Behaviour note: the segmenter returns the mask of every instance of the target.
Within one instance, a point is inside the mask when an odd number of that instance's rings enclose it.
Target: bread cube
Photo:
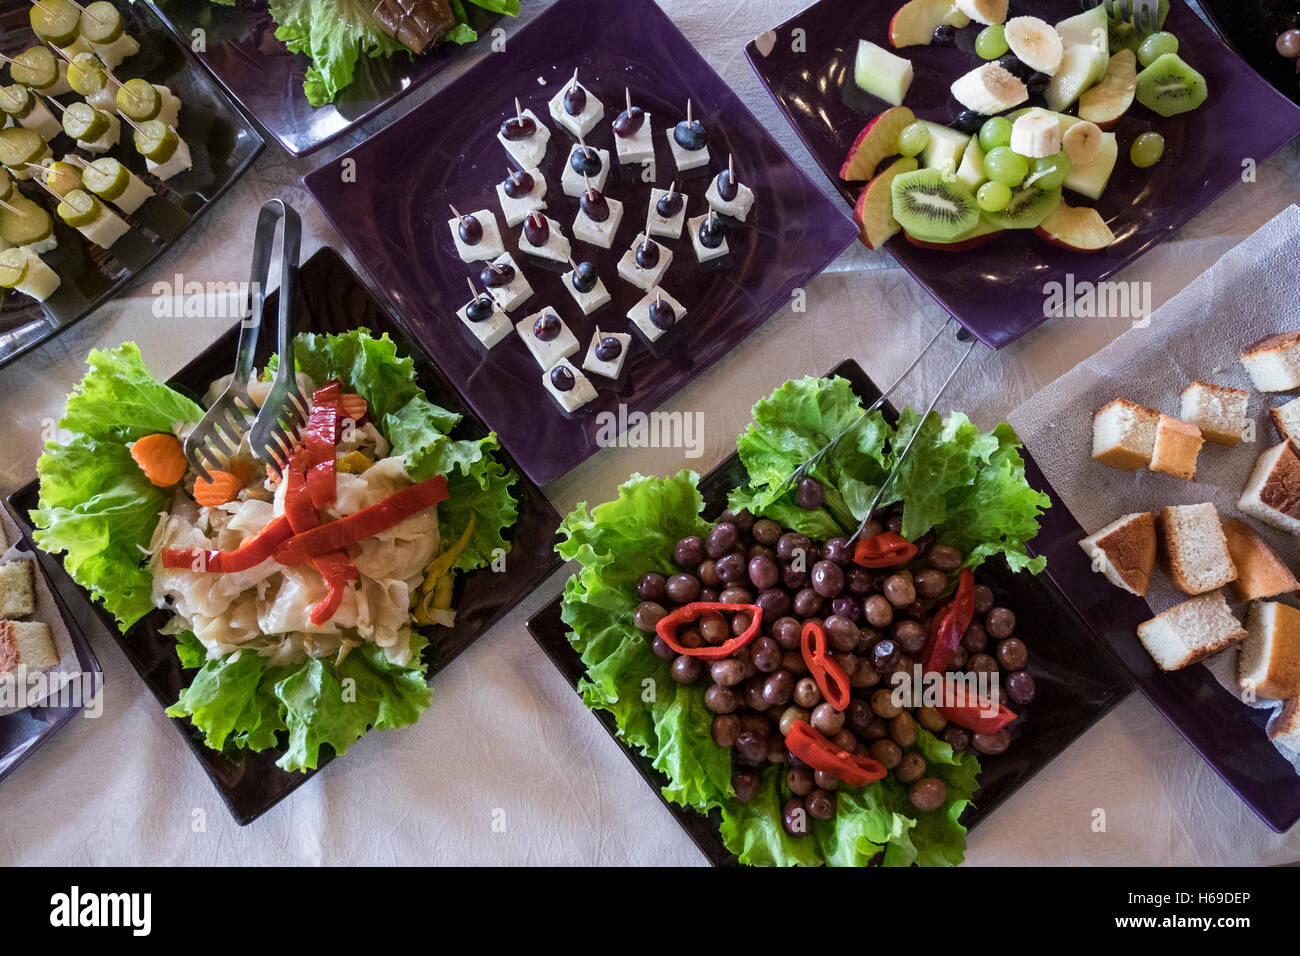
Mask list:
[[[1153,454],[1160,413],[1122,398],[1118,398],[1095,412],[1093,422],[1093,458],[1102,464],[1126,470],[1137,470],[1149,465]]]
[[[1247,632],[1230,610],[1222,593],[1217,591],[1184,601],[1138,626],[1138,637],[1144,647],[1163,671],[1172,671],[1194,664],[1245,639]]]
[[[11,618],[27,616],[35,612],[34,575],[34,562],[30,560],[18,560],[0,566],[0,618]]]
[[[1283,699],[1300,696],[1300,610],[1277,602],[1258,601],[1250,607],[1247,624],[1248,635],[1242,646],[1238,662],[1239,687],[1264,698]]]
[[[1152,471],[1168,474],[1184,480],[1194,480],[1198,454],[1205,440],[1197,426],[1166,415],[1160,414],[1150,467]]]
[[[1246,427],[1249,393],[1243,390],[1193,380],[1181,393],[1181,419],[1198,427],[1206,440],[1218,444],[1232,446],[1240,443]]]
[[[1234,518],[1222,523],[1229,554],[1238,572],[1238,577],[1230,585],[1234,597],[1241,602],[1280,595],[1300,589],[1300,584],[1292,572],[1267,543],[1244,522]]]
[[[1145,595],[1157,553],[1157,543],[1154,516],[1149,512],[1126,514],[1078,543],[1092,561],[1093,569],[1100,572],[1113,584],[1136,595]]]
[[[1164,567],[1175,584],[1186,593],[1195,595],[1215,590],[1237,578],[1237,571],[1227,550],[1226,539],[1213,503],[1162,508],[1156,520]]]
[[[1254,343],[1241,353],[1240,358],[1257,390],[1264,392],[1286,391],[1300,386],[1300,329],[1267,336]]]
[[[1300,534],[1300,454],[1293,443],[1286,440],[1261,454],[1238,502],[1238,508],[1244,513],[1293,534]]]

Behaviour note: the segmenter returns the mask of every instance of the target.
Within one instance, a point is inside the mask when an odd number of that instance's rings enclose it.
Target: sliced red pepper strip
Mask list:
[[[957,589],[952,600],[932,617],[931,626],[921,653],[923,673],[946,672],[952,660],[956,650],[974,615],[974,581],[972,569],[966,568],[961,572]]]
[[[313,506],[319,509],[333,505],[337,494],[336,465],[336,450],[339,438],[340,401],[341,389],[336,380],[317,390],[313,395],[311,412],[303,437],[303,447],[306,453],[305,468],[307,486]]]
[[[856,564],[869,568],[884,568],[905,564],[917,555],[917,546],[894,531],[885,531],[872,537],[861,540],[856,545],[853,559]]]
[[[306,470],[306,457],[301,450],[293,456],[285,473],[285,514],[295,534],[311,529],[319,525],[319,518],[310,498]]]
[[[825,699],[836,709],[842,711],[848,708],[851,697],[851,686],[848,676],[841,666],[827,654],[827,642],[824,629],[818,622],[810,620],[805,623],[801,632],[801,649],[803,658]]]
[[[968,697],[965,684],[950,679],[944,686],[944,702],[935,708],[948,720],[975,733],[992,734],[1001,730],[1017,718],[1016,714],[1004,705],[995,705],[987,698],[977,695],[972,702]],[[988,711],[996,709],[991,717]]]
[[[311,609],[310,618],[313,624],[320,626],[330,620],[340,607],[346,588],[346,583],[359,577],[359,571],[343,551],[337,551],[313,560],[313,564],[322,575],[329,588],[328,595]]]
[[[286,515],[274,519],[255,535],[245,541],[234,551],[222,551],[202,549],[164,549],[161,554],[163,566],[170,569],[187,569],[199,571],[232,573],[249,570],[269,558],[277,546],[290,539],[294,532]],[[201,566],[194,567],[201,561]]]
[[[398,491],[376,504],[355,513],[297,534],[276,548],[274,556],[278,562],[287,566],[297,565],[372,537],[429,508],[446,499],[448,495],[445,477],[439,475]]]
[[[676,653],[710,661],[723,659],[750,643],[759,634],[762,618],[762,608],[755,604],[735,604],[715,602],[694,602],[682,606],[661,619],[656,626],[656,635]],[[676,635],[681,624],[694,622],[707,612],[730,612],[751,614],[750,626],[740,635],[731,637],[720,645],[688,648],[677,642]]]
[[[320,525],[319,518],[309,494],[310,477],[306,469],[310,460],[310,451],[304,447],[295,453],[286,472],[285,511],[294,533],[300,533]],[[310,610],[310,620],[319,627],[331,619],[341,605],[347,583],[359,576],[359,571],[343,550],[339,550],[313,559],[312,564],[322,575],[329,589],[326,597]]]
[[[874,759],[853,754],[839,747],[816,730],[807,721],[795,720],[785,738],[787,749],[795,756],[814,769],[830,773],[845,783],[854,786],[862,786],[885,777],[888,771],[882,764]]]

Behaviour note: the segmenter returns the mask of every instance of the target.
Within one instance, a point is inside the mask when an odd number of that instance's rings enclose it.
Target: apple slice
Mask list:
[[[971,19],[956,8],[954,0],[909,0],[895,14],[890,23],[889,34],[891,43],[896,49],[913,45],[930,45],[935,28],[946,23],[959,29],[969,25]]]
[[[1070,207],[1063,203],[1042,223],[1034,229],[1035,234],[1051,245],[1079,252],[1093,252],[1107,247],[1115,242],[1115,236],[1097,211],[1090,207]]]
[[[1136,56],[1132,50],[1123,49],[1109,58],[1107,69],[1101,81],[1081,95],[1079,101],[1079,116],[1083,119],[1093,122],[1104,130],[1112,129],[1119,119],[1129,108],[1134,100],[1136,88]]]
[[[913,157],[899,157],[869,183],[860,195],[855,207],[855,218],[860,228],[860,240],[869,249],[879,249],[885,242],[899,231],[900,227],[893,216],[891,187],[893,179],[899,174],[916,170],[919,162]]]
[[[875,117],[859,134],[850,148],[839,173],[840,178],[849,181],[866,181],[873,177],[878,166],[883,159],[898,154],[898,137],[902,129],[915,121],[915,115],[910,108],[903,106],[894,106]]]

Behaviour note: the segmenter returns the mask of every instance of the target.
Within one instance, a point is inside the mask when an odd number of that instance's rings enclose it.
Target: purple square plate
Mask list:
[[[49,589],[70,638],[81,674],[89,676],[75,692],[81,695],[79,699],[71,693],[62,699],[54,698],[17,712],[0,717],[0,782],[9,775],[28,757],[83,709],[82,702],[91,699],[101,688],[103,677],[100,665],[87,642],[79,622],[72,614],[57,586],[57,577],[66,579],[57,563],[34,548],[27,534],[27,521],[10,507],[10,512],[23,532],[22,549],[35,554],[39,572],[45,575]]]
[[[1300,2],[1296,0],[1257,0],[1247,3],[1236,0],[1198,0],[1198,4],[1206,16],[1224,38],[1250,65],[1276,88],[1300,105],[1300,74],[1297,70],[1297,61],[1282,57],[1276,50],[1276,38],[1283,31],[1300,27]]]
[[[1035,551],[1048,557],[1047,573],[1096,636],[1115,655],[1138,688],[1218,774],[1269,827],[1283,833],[1300,820],[1300,777],[1266,737],[1267,711],[1244,706],[1236,696],[1220,684],[1202,663],[1166,673],[1161,671],[1136,637],[1137,626],[1153,616],[1147,601],[1118,589],[1092,570],[1089,559],[1076,543],[1087,535],[1064,505],[1050,509],[1034,542]],[[1027,474],[1033,485],[1046,488],[1046,478],[1026,454]]]
[[[1260,162],[1300,132],[1300,111],[1231,52],[1184,2],[1176,0],[1164,28],[1179,37],[1179,55],[1206,77],[1210,97],[1199,109],[1166,120],[1135,103],[1116,125],[1121,156],[1097,208],[1119,240],[1104,251],[1088,254],[1053,247],[1026,231],[1010,231],[966,253],[917,248],[899,234],[884,246],[939,303],[986,345],[1000,349],[1046,320],[1045,284],[1073,275],[1075,286],[1107,279],[1167,237],[1242,178],[1243,160]],[[903,0],[821,0],[772,31],[772,49],[764,56],[756,39],[745,47],[751,64],[826,175],[851,205],[862,186],[837,177],[847,151],[865,124],[889,105],[856,89],[851,76],[859,38],[888,47],[888,26]],[[972,51],[978,23],[957,32],[957,48],[911,46],[897,52],[914,62],[915,78],[905,100],[919,117],[947,124],[961,108],[948,93],[952,80],[983,62]],[[1152,129],[1165,135],[1165,157],[1152,169],[1137,169],[1126,158],[1135,136]],[[1076,0],[1012,1],[1011,15],[1037,15],[1054,23],[1081,10]],[[797,52],[792,37],[802,36],[807,52]],[[1068,193],[1067,202],[1092,204]],[[1242,202],[1249,201],[1248,189],[1240,191]]]
[[[791,295],[849,245],[857,231],[850,218],[809,180],[652,0],[559,0],[511,39],[508,55],[488,57],[443,91],[347,154],[355,175],[335,161],[308,174],[303,181],[412,334],[427,347],[484,421],[497,431],[527,474],[542,485],[594,453],[603,414],[653,409],[722,357],[791,299]],[[651,115],[659,186],[679,178],[690,217],[706,211],[705,187],[733,153],[738,176],[758,197],[746,224],[728,231],[730,254],[717,269],[701,270],[688,237],[666,241],[676,256],[662,284],[688,311],[655,357],[635,331],[620,384],[594,377],[599,398],[567,417],[543,387],[541,369],[514,334],[486,354],[454,313],[469,299],[465,277],[478,278],[483,263],[464,264],[455,252],[447,224],[449,201],[463,212],[499,208],[494,186],[506,177],[507,156],[495,137],[516,96],[553,131],[541,168],[548,181],[547,211],[570,237],[578,203],[562,194],[558,182],[573,139],[550,121],[546,104],[577,67],[582,82],[606,104],[605,120],[586,138],[589,145],[610,151],[612,170],[605,192],[624,203],[624,216],[610,250],[575,242],[575,258],[594,261],[614,302],[584,317],[556,272],[536,264],[518,251],[517,234],[497,215],[505,242],[537,294],[513,313],[515,322],[547,305],[557,311],[582,344],[573,364],[580,365],[595,329],[628,330],[627,311],[644,293],[616,276],[616,264],[644,225],[651,185],[639,164],[617,167],[609,122],[622,107],[625,86]],[[711,164],[680,178],[667,149],[664,130],[684,117],[688,97],[710,133]]]
[[[206,49],[194,54],[244,110],[286,150],[296,156],[308,154],[379,113],[456,60],[465,50],[453,44],[443,44],[419,56],[358,57],[353,82],[330,104],[314,108],[303,93],[303,81],[311,61],[306,55],[291,53],[275,35],[276,27],[265,0],[237,0],[236,5],[223,5],[207,0],[149,0],[149,6],[188,47],[195,29],[206,32]],[[501,16],[472,6],[466,8],[470,23],[479,33],[490,28]]]
[[[1103,645],[1046,576],[1011,572],[1003,561],[988,562],[979,569],[979,578],[1016,611],[1019,631],[1031,650],[1029,667],[1038,690],[1034,702],[1024,708],[1024,718],[1012,725],[1013,744],[1002,756],[981,758],[980,787],[961,821],[970,829],[976,825],[1131,692],[1131,685],[1110,649]],[[722,843],[717,814],[707,817],[662,798],[662,789],[668,781],[639,750],[627,747],[618,737],[614,717],[606,710],[595,710],[597,718],[706,857],[716,866],[735,866],[738,862]],[[561,595],[530,617],[527,625],[533,637],[575,690],[586,669],[568,640],[568,630],[561,617]],[[700,480],[706,518],[722,512],[729,492],[746,481],[747,475],[736,454],[731,455]],[[847,379],[863,403],[875,400],[880,392],[856,361],[846,360],[829,373]],[[1025,454],[1031,485],[1052,497],[1051,516],[1066,509]],[[1041,533],[1029,549],[1037,554]]]
[[[260,135],[218,85],[196,62],[187,44],[180,44],[147,7],[123,1],[117,4],[125,19],[126,31],[140,43],[140,51],[124,61],[114,74],[121,80],[139,77],[168,86],[183,102],[178,131],[190,147],[194,167],[163,182],[147,173],[144,160],[129,143],[130,128],[124,126],[123,144],[110,153],[153,186],[157,194],[127,218],[134,228],[105,252],[54,215],[49,195],[35,183],[15,183],[14,188],[51,211],[58,248],[41,256],[61,277],[60,287],[41,304],[23,294],[0,289],[0,367],[82,320],[114,295],[180,238],[246,170],[265,145]],[[29,3],[0,3],[0,53],[11,57],[37,42],[29,27]],[[51,143],[56,157],[74,150],[74,141],[61,132]],[[60,97],[65,106],[77,100],[75,93]]]
[[[553,549],[560,517],[537,488],[521,476],[511,490],[519,502],[516,526],[505,534],[511,545],[504,574],[485,569],[460,576],[452,603],[458,612],[455,626],[428,632],[430,643],[424,654],[431,679],[562,564]],[[301,267],[295,329],[299,332],[338,333],[364,326],[377,334],[387,333],[398,342],[399,354],[409,354],[414,361],[418,380],[433,402],[465,416],[454,432],[457,437],[476,438],[489,431],[465,406],[453,387],[418,345],[409,343],[390,315],[335,250],[325,246]],[[220,753],[205,746],[188,719],[173,721],[214,783],[238,824],[245,826],[315,774],[286,772],[275,765],[280,751]],[[143,680],[164,707],[175,702],[181,689],[189,684],[191,674],[182,669],[176,655],[174,638],[160,632],[171,616],[162,610],[151,613],[123,636],[112,619],[97,603],[94,608]],[[213,380],[228,373],[233,364],[238,330],[236,325],[172,378],[169,384],[195,397],[203,394]],[[9,506],[25,535],[32,531],[29,513],[37,504],[38,487],[35,480],[9,497]],[[57,566],[52,577],[74,590],[89,604],[89,597],[70,580],[56,559],[41,555]],[[260,367],[272,350],[271,336],[264,336],[256,359]],[[274,318],[279,292],[266,298],[265,314]],[[497,452],[507,465],[518,470],[508,453]],[[423,719],[437,721],[436,706]],[[322,754],[321,768],[332,758]]]

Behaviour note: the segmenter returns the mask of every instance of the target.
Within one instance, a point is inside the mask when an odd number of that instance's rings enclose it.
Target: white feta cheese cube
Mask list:
[[[571,253],[571,248],[569,239],[563,235],[561,224],[549,217],[545,217],[549,228],[546,242],[542,245],[534,245],[528,238],[526,234],[526,223],[520,234],[519,241],[519,251],[542,258],[562,263],[568,263]]]
[[[619,379],[631,345],[631,337],[630,333],[604,332],[597,328],[592,339],[583,364],[583,369],[594,374],[597,374],[609,379]],[[621,347],[617,356],[612,359],[601,359],[595,353],[601,341],[607,338],[617,339]]]
[[[115,115],[110,114],[108,129],[97,139],[93,141],[76,140],[78,147],[88,152],[99,154],[107,152],[119,143],[121,130],[121,120]]]
[[[494,213],[487,209],[481,209],[469,214],[482,226],[482,235],[479,241],[472,245],[465,242],[460,235],[460,220],[456,218],[449,219],[448,224],[456,249],[462,261],[467,263],[483,260],[492,260],[504,253],[504,246]]]
[[[120,65],[122,61],[138,52],[140,48],[138,43],[134,38],[124,31],[117,39],[107,43],[89,43],[95,53],[108,70],[114,70]]]
[[[627,316],[649,341],[653,343],[669,331],[661,329],[650,320],[650,306],[659,298],[672,308],[675,316],[675,323],[680,323],[686,314],[686,310],[664,290],[656,286],[648,290],[647,294],[627,312]]]
[[[27,114],[18,120],[19,124],[38,133],[47,142],[52,140],[62,132],[62,125],[59,119],[54,116],[44,101],[37,97],[33,96],[31,102],[31,108]]]
[[[575,239],[593,244],[607,249],[611,247],[623,215],[623,205],[620,201],[606,197],[606,202],[609,208],[609,217],[603,221],[596,221],[580,208],[573,224],[573,232]]]
[[[659,214],[657,207],[660,199],[670,194],[668,189],[652,188],[650,196],[647,221],[650,235],[674,239],[679,238],[685,218],[686,208],[685,196],[680,194],[682,201],[677,213],[673,216],[667,218]]]
[[[579,342],[554,309],[545,308],[520,320],[514,327],[535,359],[543,370],[549,370],[560,361],[577,352],[580,347]],[[551,340],[543,340],[535,334],[534,327],[538,319],[547,314],[553,315],[559,324],[559,333]]]
[[[700,236],[700,230],[703,223],[709,218],[709,214],[702,214],[690,219],[688,223],[688,229],[693,247],[697,256],[698,261],[702,264],[708,261],[725,256],[729,253],[729,247],[724,234],[720,244],[715,248],[710,248],[702,243]],[[722,226],[721,220],[717,220],[718,226]]]
[[[507,284],[492,286],[484,282],[488,292],[497,300],[505,311],[510,312],[514,310],[532,297],[534,291],[512,256],[507,252],[495,259],[491,265],[499,266],[509,266],[513,271],[513,277]]]
[[[659,284],[672,261],[673,255],[672,250],[653,239],[648,239],[643,232],[638,234],[631,247],[622,257],[617,267],[619,275],[630,283],[642,289],[648,290]],[[644,241],[658,246],[660,253],[659,258],[655,266],[649,269],[642,268],[636,261],[636,250]]]
[[[597,397],[597,393],[593,385],[579,370],[566,360],[561,360],[555,367],[543,373],[542,381],[547,390],[560,406],[567,412],[574,412]],[[573,387],[567,390],[556,387],[553,374],[557,368],[565,368],[572,375]]]
[[[155,118],[169,126],[175,127],[178,121],[181,104],[181,100],[164,85],[158,84],[152,84],[162,101],[159,112]]]
[[[676,141],[675,128],[670,126],[664,130],[669,148],[679,172],[684,172],[707,165],[710,158],[707,146],[696,150],[685,149]]]
[[[614,135],[614,139],[617,153],[620,164],[641,164],[654,159],[654,152],[651,121],[652,117],[651,113],[646,112],[641,126],[634,135],[627,137]]]
[[[524,220],[530,212],[548,208],[545,199],[548,184],[539,170],[534,167],[524,170],[532,178],[533,184],[532,189],[526,194],[516,197],[511,197],[506,193],[504,181],[496,185],[496,190],[503,215],[509,228],[516,226]]]
[[[105,249],[110,249],[117,240],[131,230],[127,222],[106,207],[101,207],[99,216],[91,223],[76,228],[89,241]]]
[[[532,135],[522,139],[514,140],[507,139],[499,129],[496,137],[506,150],[519,166],[525,169],[538,166],[545,154],[550,135],[550,131],[530,109],[523,109],[522,115],[533,120],[536,128]]]
[[[587,292],[580,291],[573,283],[574,272],[571,270],[563,275],[563,280],[566,288],[582,310],[584,314],[590,314],[609,302],[612,298],[602,280],[598,277],[594,286]]]
[[[125,213],[130,214],[135,212],[145,202],[155,194],[152,188],[137,176],[127,170],[128,181],[127,186],[118,196],[111,200],[112,204]]]
[[[600,100],[588,89],[579,82],[571,80],[565,83],[549,102],[549,112],[556,123],[575,137],[588,135],[604,116],[604,107]],[[575,85],[586,93],[586,101],[583,110],[576,116],[569,114],[564,105],[565,93]]]
[[[572,167],[572,156],[583,149],[581,145],[575,144],[565,161],[561,177],[562,190],[564,194],[576,198],[580,197],[586,188],[588,179],[593,188],[603,192],[610,170],[609,151],[602,149],[587,147],[597,154],[600,160],[600,171],[593,175],[589,173],[586,179]]]
[[[160,165],[152,160],[146,158],[146,167],[148,171],[161,179],[165,180],[192,167],[191,153],[187,144],[182,138],[170,159]]]
[[[745,221],[754,204],[755,198],[751,189],[742,183],[737,183],[737,192],[734,198],[729,201],[722,198],[718,190],[717,177],[714,177],[706,191],[706,199],[711,207],[721,214],[733,217],[741,222]]]
[[[505,339],[511,333],[513,325],[501,307],[500,302],[490,297],[493,305],[493,310],[490,316],[480,321],[474,321],[468,317],[469,303],[459,309],[456,314],[475,337],[485,348],[490,349]]]

